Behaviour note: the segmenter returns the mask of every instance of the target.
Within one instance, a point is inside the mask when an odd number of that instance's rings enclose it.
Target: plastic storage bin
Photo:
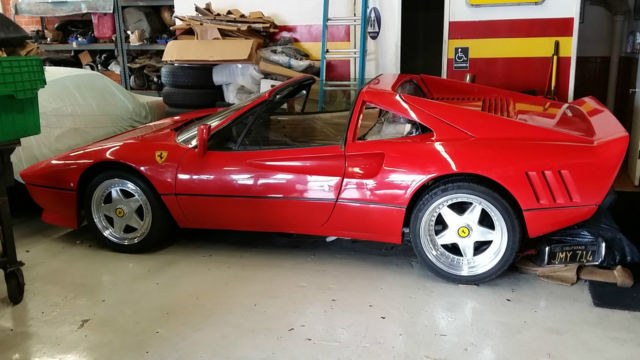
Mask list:
[[[40,134],[40,123],[38,101],[38,90],[46,85],[42,60],[38,57],[33,56],[17,57],[0,57],[0,143],[18,139],[29,136]]]

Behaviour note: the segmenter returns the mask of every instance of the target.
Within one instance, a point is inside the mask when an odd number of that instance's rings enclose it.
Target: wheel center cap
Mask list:
[[[470,234],[470,230],[468,227],[464,226],[463,226],[459,228],[457,232],[459,236],[459,237],[463,238],[467,238]]]
[[[115,212],[116,216],[120,217],[121,218],[125,216],[125,211],[124,209],[119,207],[120,208],[116,208]]]

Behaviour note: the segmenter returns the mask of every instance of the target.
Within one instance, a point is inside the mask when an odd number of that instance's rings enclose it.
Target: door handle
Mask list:
[[[640,89],[629,89],[629,94],[634,94],[632,93],[640,92]]]

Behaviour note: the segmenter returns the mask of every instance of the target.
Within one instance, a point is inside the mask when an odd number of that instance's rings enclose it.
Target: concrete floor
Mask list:
[[[224,232],[184,231],[175,244],[152,254],[127,255],[110,252],[95,242],[87,228],[71,231],[46,225],[33,217],[18,220],[15,228],[20,258],[28,265],[24,268],[27,285],[24,303],[14,307],[9,304],[4,286],[0,286],[0,359],[419,359],[639,359],[640,313],[606,310],[593,307],[584,282],[571,287],[546,283],[528,275],[510,272],[496,280],[480,286],[459,286],[439,281],[418,265],[410,249],[383,244],[346,241],[325,242],[315,237],[286,238],[273,235]]]

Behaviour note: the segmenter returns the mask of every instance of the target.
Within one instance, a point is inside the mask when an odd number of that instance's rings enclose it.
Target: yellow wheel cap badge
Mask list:
[[[458,229],[458,234],[461,238],[465,238],[469,236],[470,232],[469,228],[463,226]]]
[[[116,216],[121,217],[123,217],[125,215],[125,211],[121,208],[118,208],[115,210]]]

